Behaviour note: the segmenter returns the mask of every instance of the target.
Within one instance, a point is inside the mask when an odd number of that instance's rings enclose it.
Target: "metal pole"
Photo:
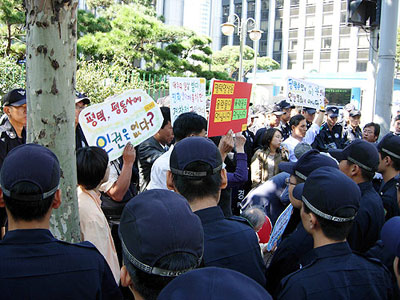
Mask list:
[[[376,97],[374,121],[381,125],[381,136],[390,131],[391,107],[393,92],[393,83],[395,63],[397,33],[398,15],[398,0],[382,0],[382,11],[380,29],[380,45],[379,49],[376,88]]]
[[[241,28],[239,33],[240,43],[240,53],[239,64],[239,68],[238,81],[243,82],[243,60],[244,42],[245,40],[243,36],[246,35],[245,24],[248,22],[243,22],[242,20]]]

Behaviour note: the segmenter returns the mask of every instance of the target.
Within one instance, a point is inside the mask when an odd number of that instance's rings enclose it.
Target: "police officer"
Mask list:
[[[313,240],[306,232],[300,220],[299,211],[302,205],[301,201],[293,197],[293,190],[296,185],[304,182],[310,173],[322,166],[329,166],[337,168],[337,164],[335,160],[326,155],[322,155],[316,150],[311,150],[301,156],[297,162],[284,162],[279,164],[279,168],[290,175],[287,181],[288,191],[290,201],[294,208],[290,221],[286,229],[285,233],[290,230],[289,226],[296,229],[279,244],[269,265],[267,271],[267,290],[274,295],[277,291],[278,286],[281,279],[300,268],[300,262],[302,257],[313,248]]]
[[[203,137],[189,137],[182,140],[174,146],[170,159],[170,171],[167,171],[167,187],[182,195],[187,199],[192,210],[200,219],[204,229],[204,253],[203,260],[206,267],[211,266],[222,267],[235,270],[244,274],[257,281],[260,285],[265,286],[265,267],[256,235],[245,219],[236,216],[225,218],[222,210],[218,205],[221,189],[225,189],[227,185],[226,169],[222,169],[222,158],[217,146],[210,140]]]
[[[345,142],[350,143],[356,139],[362,139],[363,136],[362,131],[359,125],[360,124],[361,112],[358,110],[353,110],[349,112],[349,122],[346,127],[345,125],[343,136]]]
[[[388,133],[387,135],[383,137],[381,141],[378,145],[379,159],[378,172],[382,174],[383,180],[378,191],[378,192],[382,198],[384,209],[385,207],[385,219],[387,220],[394,216],[400,215],[400,211],[397,199],[396,180],[396,176],[398,176],[400,169],[400,136],[397,136],[392,133]]]
[[[61,204],[61,195],[59,187],[61,173],[58,159],[48,148],[35,144],[25,144],[17,147],[10,151],[4,162],[0,172],[1,190],[0,207],[6,207],[9,220],[9,230],[0,244],[0,278],[1,299],[106,299],[114,300],[123,299],[106,260],[90,242],[71,244],[56,239],[49,230],[50,217],[53,209],[57,209]]]
[[[277,104],[281,109],[283,113],[281,116],[280,124],[278,127],[281,131],[282,132],[283,140],[287,139],[290,135],[291,133],[291,129],[289,123],[291,116],[291,112],[293,108],[296,108],[284,99]]]
[[[337,123],[338,116],[339,112],[338,108],[333,106],[329,106],[326,111],[327,118],[326,123],[322,125],[319,133],[316,137],[312,145],[314,149],[316,149],[322,152],[328,152],[328,149],[342,149],[344,146],[344,141],[342,137],[342,131],[343,129],[341,125]]]
[[[355,140],[343,150],[330,149],[329,153],[340,162],[339,167],[341,171],[358,184],[361,191],[361,195],[360,208],[354,221],[354,224],[348,237],[348,241],[352,249],[359,252],[365,252],[374,245],[379,238],[381,229],[385,221],[385,217],[384,208],[380,197],[373,187],[372,182],[374,175],[377,170],[379,162],[379,156],[376,146],[363,140]]]
[[[303,260],[301,269],[289,275],[282,280],[278,299],[391,299],[392,293],[391,275],[385,267],[377,260],[369,259],[353,253],[346,240],[347,234],[351,228],[360,204],[361,193],[357,184],[336,168],[328,167],[321,167],[311,173],[307,178],[304,184],[298,185],[294,188],[293,195],[296,199],[302,199],[301,217],[303,226],[312,237],[314,242],[314,247]]]
[[[310,128],[313,123],[315,116],[316,110],[315,108],[307,107],[303,107],[302,111],[302,115],[305,117],[307,126],[307,131]]]
[[[9,151],[17,146],[26,143],[26,132],[25,128],[27,120],[26,93],[24,89],[13,89],[4,96],[2,100],[3,110],[5,114],[2,120],[0,128],[0,168],[5,158]]]

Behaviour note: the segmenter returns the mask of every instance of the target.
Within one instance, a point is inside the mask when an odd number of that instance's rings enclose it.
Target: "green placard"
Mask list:
[[[247,115],[247,110],[245,109],[243,110],[234,110],[233,112],[233,116],[232,120],[234,120],[245,119]],[[235,103],[236,105],[236,102]]]
[[[234,100],[234,107],[235,111],[237,109],[246,109],[247,107],[247,103],[248,99],[244,98],[238,98]]]

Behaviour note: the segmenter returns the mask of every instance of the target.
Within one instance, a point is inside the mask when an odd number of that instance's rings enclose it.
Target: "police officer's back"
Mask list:
[[[57,209],[61,204],[61,194],[59,189],[60,169],[57,157],[49,150],[40,145],[32,144],[19,146],[11,151],[4,161],[1,171],[1,182],[2,196],[0,200],[0,205],[7,208],[9,223],[9,230],[0,244],[0,279],[1,299],[121,299],[120,292],[109,267],[104,258],[93,245],[88,242],[72,244],[56,240],[49,230],[49,221],[52,209]]]
[[[293,192],[294,197],[302,200],[301,216],[304,228],[314,239],[314,249],[308,253],[302,264],[303,268],[289,275],[282,280],[280,293],[277,299],[391,299],[392,293],[392,285],[389,272],[379,261],[365,258],[352,252],[346,240],[347,234],[351,226],[359,207],[361,193],[358,185],[339,170],[331,167],[321,167],[310,174],[304,184],[296,186]]]
[[[381,229],[385,221],[385,217],[384,208],[380,197],[373,187],[372,180],[379,164],[379,155],[375,145],[363,140],[355,140],[343,150],[330,149],[329,153],[340,162],[339,167],[341,171],[358,184],[361,191],[360,207],[351,230],[347,239],[352,249],[359,252],[365,252],[374,245],[379,238]]]
[[[170,158],[170,170],[167,174],[167,186],[186,198],[194,213],[198,215],[202,223],[204,232],[204,266],[214,266],[232,269],[251,277],[265,287],[265,267],[256,235],[245,219],[238,217],[225,218],[221,208],[217,205],[221,189],[227,186],[226,172],[222,167],[222,160],[219,150],[212,141],[201,137],[187,137],[175,145]]]

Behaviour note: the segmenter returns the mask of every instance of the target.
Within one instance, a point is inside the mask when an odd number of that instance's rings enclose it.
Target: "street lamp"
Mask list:
[[[235,29],[235,22],[237,22],[237,34],[240,40],[240,53],[239,68],[238,81],[243,81],[243,59],[244,43],[247,32],[247,26],[251,24],[254,28],[248,31],[250,39],[254,41],[258,41],[261,37],[263,31],[256,29],[257,25],[256,21],[252,18],[247,18],[245,21],[241,20],[237,14],[233,14],[228,17],[228,22],[221,25],[221,31],[225,36],[230,36],[234,33]],[[257,56],[257,53],[254,54]]]

